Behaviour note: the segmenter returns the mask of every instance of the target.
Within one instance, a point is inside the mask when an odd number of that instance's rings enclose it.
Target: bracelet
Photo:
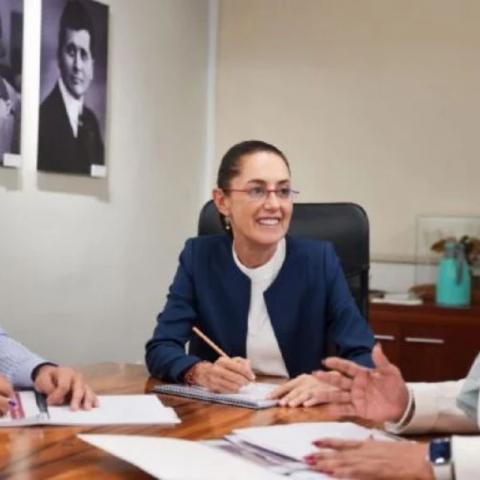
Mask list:
[[[407,415],[404,419],[401,425],[403,427],[402,428],[407,426],[411,421],[415,413],[416,407],[415,403],[415,399],[413,395],[412,394],[412,399],[411,403],[410,408]]]
[[[414,415],[415,411],[415,398],[413,394],[412,390],[409,389],[409,399],[406,410],[405,411],[400,420],[395,424],[396,428],[402,429],[408,425],[412,419]]]

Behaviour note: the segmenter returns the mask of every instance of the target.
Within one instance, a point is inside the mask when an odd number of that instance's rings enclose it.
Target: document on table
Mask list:
[[[336,438],[354,440],[365,440],[371,437],[381,440],[393,441],[391,436],[379,430],[366,428],[349,422],[316,422],[314,423],[297,423],[264,427],[254,427],[234,430],[232,436],[226,438],[237,443],[242,442],[251,446],[295,460],[302,461],[305,456],[319,450],[311,442],[323,438]]]
[[[331,479],[332,477],[316,471],[311,470],[309,466],[302,461],[293,460],[249,445],[241,442],[234,442],[230,436],[228,440],[223,439],[204,441],[203,443],[221,450],[227,452],[231,453],[262,467],[271,472],[282,475],[294,480],[320,480]]]
[[[87,411],[83,410],[72,411],[68,405],[62,406],[46,406],[44,396],[32,391],[16,392],[15,406],[11,406],[6,415],[0,418],[0,427],[7,427],[37,425],[98,425],[131,424],[163,425],[176,424],[181,422],[173,409],[163,405],[156,395],[104,395],[98,396],[100,406]]]
[[[170,438],[122,435],[80,434],[80,439],[132,464],[153,476],[165,480],[281,480],[285,478],[232,454],[207,446],[199,442]]]
[[[277,405],[278,401],[266,398],[279,385],[259,382],[254,382],[245,386],[237,393],[232,394],[214,393],[203,387],[176,384],[158,385],[154,387],[154,391],[160,393],[176,395],[194,399],[230,405],[247,408],[258,409],[270,408]]]

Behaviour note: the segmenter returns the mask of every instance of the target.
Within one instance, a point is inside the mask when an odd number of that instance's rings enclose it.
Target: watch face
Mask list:
[[[451,449],[450,438],[443,438],[441,439],[435,439],[430,442],[429,450],[429,454],[430,462],[435,465],[439,465],[443,464],[450,463],[451,457]]]

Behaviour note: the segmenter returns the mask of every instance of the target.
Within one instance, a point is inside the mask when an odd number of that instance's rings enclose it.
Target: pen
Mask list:
[[[192,329],[195,334],[203,340],[217,353],[222,357],[230,358],[232,358],[228,355],[216,344],[206,335],[197,327],[193,326]],[[251,381],[255,380],[255,375],[252,370],[252,376],[247,378]],[[242,361],[239,358],[238,361]]]
[[[10,415],[13,420],[16,420],[23,419],[25,416],[21,399],[19,395],[19,392],[15,391],[13,397],[8,399],[8,403],[10,407]]]
[[[47,400],[45,395],[35,391],[35,397],[38,408],[41,413],[46,415],[47,418],[50,418],[48,410]]]
[[[229,357],[226,353],[198,328],[194,326],[195,327],[192,327],[193,332],[204,341],[217,353],[221,356],[229,358]]]

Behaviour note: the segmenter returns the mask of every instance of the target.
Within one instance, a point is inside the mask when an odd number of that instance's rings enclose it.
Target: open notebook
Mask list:
[[[8,427],[38,425],[101,425],[124,424],[146,424],[150,425],[159,424],[164,425],[181,423],[173,408],[165,407],[155,395],[110,395],[98,396],[100,406],[87,411],[83,410],[72,411],[69,406],[47,406],[44,396],[33,391],[22,391],[15,394],[16,405],[12,406],[5,416],[0,417],[0,427]]]
[[[237,394],[222,394],[212,392],[203,387],[173,384],[163,385],[158,385],[154,387],[154,391],[160,393],[176,395],[200,400],[253,409],[263,409],[272,407],[277,405],[278,401],[267,399],[268,394],[274,390],[279,385],[258,382],[254,382],[244,387]]]

